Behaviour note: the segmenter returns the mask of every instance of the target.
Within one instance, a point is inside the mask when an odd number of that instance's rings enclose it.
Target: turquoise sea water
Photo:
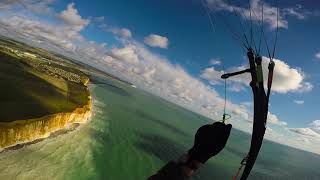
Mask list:
[[[0,179],[86,179],[135,180],[144,179],[155,172],[168,161],[177,158],[192,146],[193,136],[197,129],[202,125],[209,123],[211,120],[186,110],[166,101],[142,91],[111,79],[96,77],[96,81],[90,86],[94,102],[94,115],[91,121],[76,130],[56,137],[52,137],[38,143],[16,150],[0,153]],[[285,146],[265,140],[257,162],[249,179],[320,179],[320,156]],[[231,179],[239,166],[239,162],[249,149],[250,136],[240,131],[233,129],[227,146],[222,153],[212,159],[195,175],[194,179],[208,180],[217,179]]]

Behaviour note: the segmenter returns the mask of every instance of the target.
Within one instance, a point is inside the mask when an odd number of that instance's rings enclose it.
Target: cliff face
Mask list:
[[[85,106],[77,108],[73,112],[59,113],[50,115],[39,118],[33,119],[24,120],[20,120],[8,123],[0,123],[0,150],[7,147],[14,146],[14,145],[33,141],[39,139],[47,137],[53,132],[67,127],[75,123],[83,123],[87,121],[91,117],[92,113],[92,105],[91,98],[89,98],[88,102]]]

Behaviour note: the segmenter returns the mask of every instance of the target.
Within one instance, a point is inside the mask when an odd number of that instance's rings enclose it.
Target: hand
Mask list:
[[[205,125],[199,128],[195,136],[194,146],[188,151],[189,157],[189,161],[195,161],[193,160],[200,162],[204,164],[207,160],[216,155],[224,148],[229,137],[232,126],[231,123],[227,125],[221,122],[215,122],[215,123],[207,125]]]

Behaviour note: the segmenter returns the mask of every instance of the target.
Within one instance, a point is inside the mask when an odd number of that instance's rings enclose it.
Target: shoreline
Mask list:
[[[35,144],[39,142],[41,142],[47,139],[53,138],[76,130],[80,128],[81,124],[79,123],[75,123],[71,125],[69,126],[71,127],[65,127],[67,128],[60,129],[54,132],[51,132],[49,136],[47,137],[40,138],[29,142],[21,143],[13,145],[9,147],[3,148],[1,151],[0,149],[0,153],[2,153],[10,151],[18,150],[23,148],[29,145]]]
[[[43,140],[53,135],[55,136],[60,132],[72,130],[77,129],[73,127],[78,125],[75,124],[82,124],[88,122],[92,115],[92,99],[89,95],[87,104],[81,107],[79,107],[70,112],[63,112],[49,115],[34,119],[18,120],[7,123],[0,123],[0,153],[11,149],[12,150],[21,148],[27,145],[35,143]]]
[[[56,56],[47,51],[39,51],[31,47],[26,47],[20,43],[13,44],[9,41],[0,41],[0,53],[6,60],[1,69],[4,73],[6,72],[10,75],[3,80],[9,86],[3,94],[9,94],[8,103],[6,101],[2,103],[3,107],[1,113],[3,121],[0,124],[0,152],[22,148],[27,145],[41,141],[49,137],[56,136],[75,129],[81,124],[86,123],[93,115],[91,94],[88,87],[90,83],[90,79],[87,74],[83,73],[80,66],[75,66],[71,61]],[[15,83],[24,84],[20,86],[23,88],[29,84],[28,95],[36,100],[30,106],[19,98],[25,98],[26,94],[22,93],[23,89],[16,88]],[[5,70],[9,67],[14,67],[16,74]],[[76,100],[69,104],[70,96]],[[41,102],[47,106],[33,105]],[[10,104],[12,100],[17,104]],[[43,113],[36,114],[43,109]],[[29,80],[31,84],[24,83]],[[38,88],[39,86],[44,88]]]

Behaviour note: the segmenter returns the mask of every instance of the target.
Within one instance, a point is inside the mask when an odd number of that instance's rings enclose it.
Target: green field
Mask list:
[[[39,71],[28,65],[24,60],[6,53],[0,52],[0,82],[1,86],[0,91],[0,122],[4,122],[41,117],[41,116],[63,112],[69,112],[80,106],[87,104],[89,93],[85,86],[64,80],[64,79],[55,77]]]

